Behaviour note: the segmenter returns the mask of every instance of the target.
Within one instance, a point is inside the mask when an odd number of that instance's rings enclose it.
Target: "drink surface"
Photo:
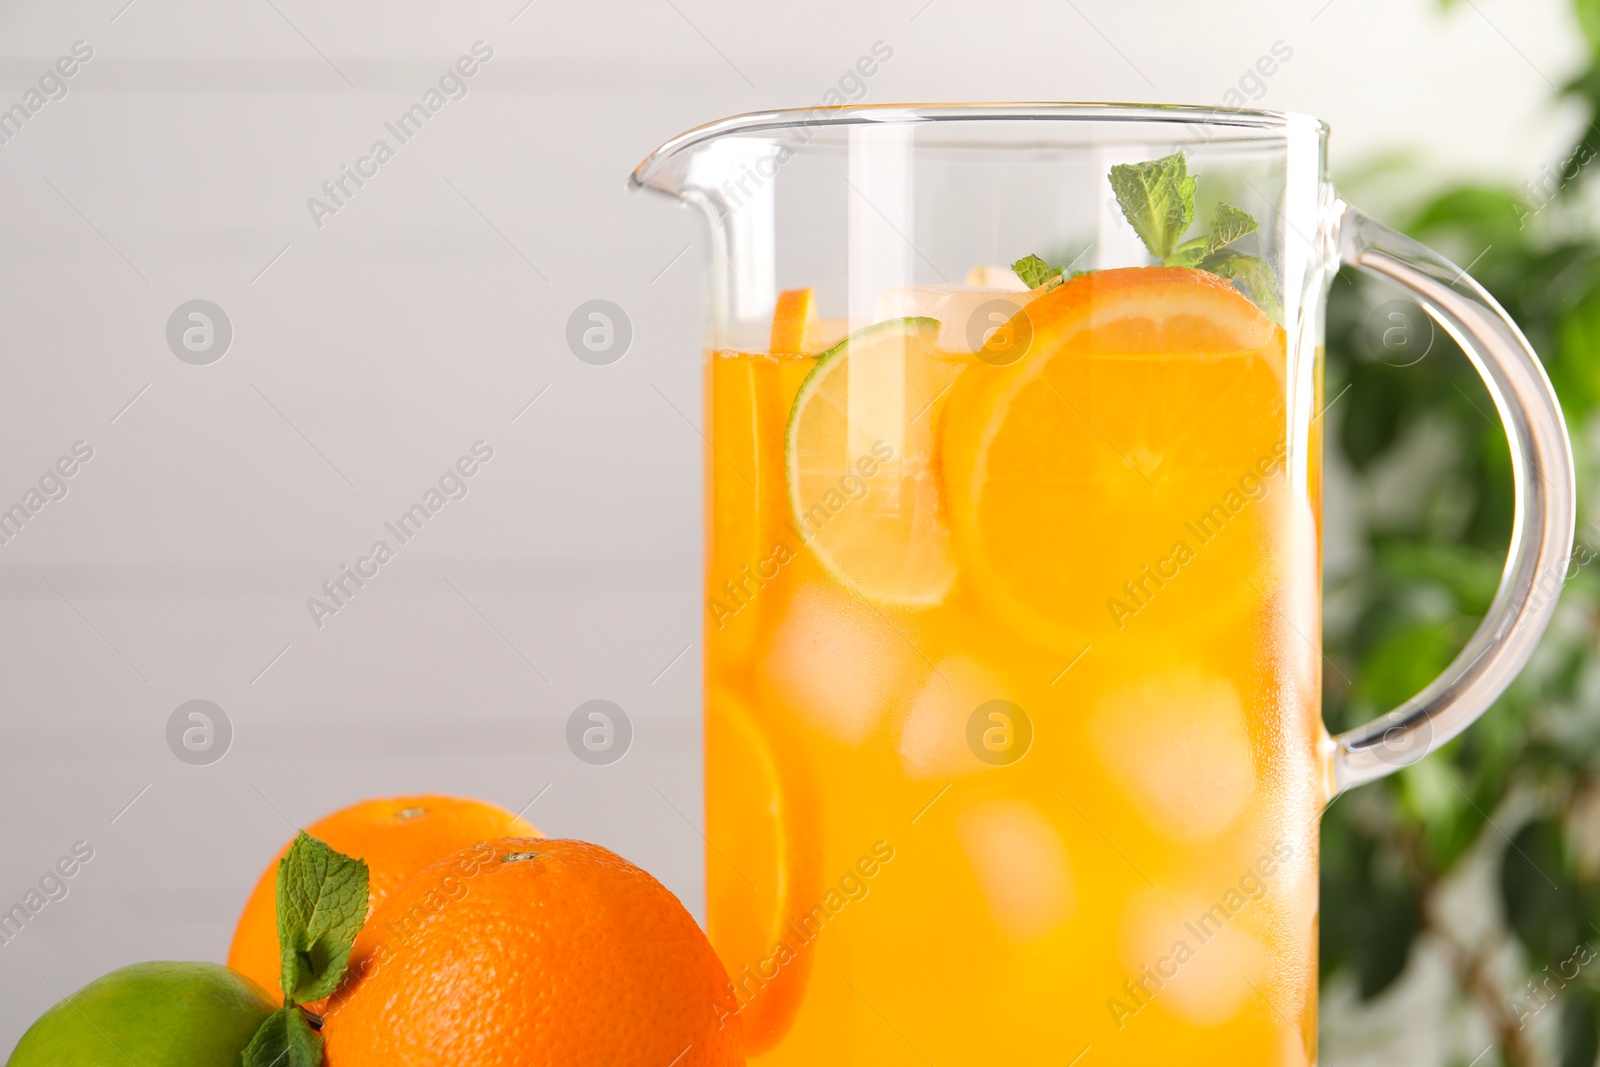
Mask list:
[[[1282,330],[1224,282],[1176,267],[1083,275],[1038,296],[977,353],[951,351],[938,321],[912,317],[870,326],[823,353],[720,351],[709,354],[706,780],[709,933],[735,985],[753,1062],[768,1064],[1070,1063],[1087,1048],[1083,1063],[1306,1064],[1315,1061],[1316,821],[1323,798],[1319,691],[1318,428],[1291,402],[1297,373]]]

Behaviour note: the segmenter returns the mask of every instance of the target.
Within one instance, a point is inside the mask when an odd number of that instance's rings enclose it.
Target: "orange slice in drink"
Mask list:
[[[759,721],[742,701],[725,691],[713,691],[708,701],[705,726],[706,762],[709,771],[707,805],[709,937],[735,987],[748,1055],[757,1055],[778,1044],[795,1020],[807,986],[814,956],[802,921],[821,898],[820,823],[809,778],[797,770],[798,750],[791,744],[776,744],[771,721]]]
[[[880,604],[929,607],[942,601],[956,577],[934,460],[939,405],[963,365],[935,348],[941,324],[930,317],[885,320],[852,334],[822,354],[796,395],[786,431],[785,456],[793,528],[833,576],[850,591]]]
[[[1010,332],[1028,338],[1026,354],[1006,365],[977,364],[964,371],[945,403],[940,440],[946,504],[961,565],[976,594],[1022,634],[1072,653],[1121,626],[1200,626],[1251,596],[1250,556],[1261,557],[1271,509],[1268,479],[1282,469],[1285,435],[1285,333],[1233,287],[1212,275],[1183,267],[1113,269],[1079,276],[1025,305],[1026,326]]]
[[[777,299],[768,349],[772,353],[797,354],[814,352],[814,337],[817,327],[814,291],[810,288],[783,290]]]
[[[760,631],[762,617],[768,609],[762,597],[749,601],[749,575],[772,557],[778,540],[793,541],[781,528],[789,517],[782,456],[773,443],[781,437],[790,407],[784,377],[793,375],[807,362],[796,358],[714,352],[709,359],[706,405],[711,447],[707,454],[707,522],[712,534],[707,569],[707,623],[716,633],[726,656],[747,655]]]

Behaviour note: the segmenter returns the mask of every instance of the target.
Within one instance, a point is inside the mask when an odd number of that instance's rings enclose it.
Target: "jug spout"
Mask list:
[[[710,236],[709,308],[712,322],[729,326],[768,315],[776,299],[776,192],[774,180],[780,167],[795,153],[789,137],[796,129],[792,118],[771,114],[723,120],[691,130],[664,144],[641,163],[631,175],[631,186],[661,193],[698,208]],[[734,343],[725,328],[713,330],[715,343]]]
[[[691,129],[661,145],[634,169],[629,185],[662,193],[690,203],[707,204],[715,209],[724,209],[750,197],[759,185],[770,180],[795,148],[787,143],[804,127],[805,117],[797,118],[795,112],[766,112],[723,119]],[[772,161],[758,167],[759,160]]]
[[[927,117],[912,106],[888,105],[869,107],[826,107],[757,113],[731,117],[687,131],[653,151],[633,172],[631,186],[653,190],[699,208],[710,234],[708,308],[714,347],[756,342],[776,303],[781,257],[777,244],[780,216],[801,230],[787,239],[791,248],[814,247],[814,240],[829,229],[834,208],[846,208],[850,244],[848,294],[818,293],[845,305],[843,319],[870,321],[874,304],[884,291],[920,281],[949,281],[943,274],[920,280],[911,243],[913,193],[910,127]],[[816,283],[815,271],[797,280]],[[779,211],[780,186],[786,207]]]

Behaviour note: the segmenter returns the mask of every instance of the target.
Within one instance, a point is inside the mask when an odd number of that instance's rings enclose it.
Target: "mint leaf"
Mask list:
[[[278,933],[281,957],[281,985],[288,1005],[307,1003],[328,995],[336,988],[346,969],[353,943],[365,919],[368,902],[368,871],[364,862],[339,853],[301,831],[279,865],[276,884]]]
[[[1175,249],[1173,253],[1162,260],[1165,265],[1174,266],[1194,267],[1207,257],[1259,228],[1257,220],[1247,212],[1224,203],[1218,203],[1213,219],[1213,227],[1211,232],[1184,242]]]
[[[1217,204],[1210,233],[1184,241],[1183,236],[1194,222],[1196,179],[1188,174],[1186,159],[1180,151],[1162,159],[1136,164],[1120,164],[1112,166],[1109,179],[1121,209],[1151,253],[1165,265],[1193,267],[1222,248],[1259,229],[1257,221],[1252,215],[1225,203]]]
[[[1012,263],[1011,268],[1029,289],[1035,289],[1052,279],[1064,273],[1065,267],[1051,265],[1037,255],[1031,254]]]
[[[1110,183],[1124,214],[1153,256],[1164,260],[1173,253],[1194,219],[1196,180],[1187,174],[1187,163],[1181,151],[1164,158],[1144,163],[1114,165],[1110,172]]]
[[[297,1007],[286,1005],[276,1011],[266,1019],[243,1051],[242,1058],[243,1067],[320,1067],[322,1061],[323,1038],[314,1032],[305,1017]]]
[[[1199,263],[1198,268],[1232,281],[1272,320],[1282,325],[1284,312],[1278,295],[1279,279],[1273,268],[1260,258],[1233,252],[1222,251],[1207,257]]]
[[[1208,255],[1256,231],[1259,227],[1257,220],[1247,212],[1227,204],[1218,202],[1212,223],[1212,231],[1208,238]]]

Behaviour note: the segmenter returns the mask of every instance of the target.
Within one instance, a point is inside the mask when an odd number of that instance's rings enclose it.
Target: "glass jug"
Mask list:
[[[1463,270],[1337,200],[1325,172],[1326,127],[1305,115],[1179,107],[1043,104],[824,108],[733,117],[680,135],[643,161],[632,181],[699,207],[711,231],[706,337],[705,820],[709,933],[734,984],[747,1051],[760,1064],[1315,1063],[1318,817],[1332,796],[1419,759],[1481,715],[1527,660],[1552,612],[1574,533],[1573,465],[1561,413],[1543,370],[1516,326]],[[1510,443],[1517,511],[1506,570],[1487,618],[1442,677],[1382,720],[1331,738],[1320,721],[1321,342],[1326,291],[1341,261],[1405,287],[1464,348],[1492,393]]]

